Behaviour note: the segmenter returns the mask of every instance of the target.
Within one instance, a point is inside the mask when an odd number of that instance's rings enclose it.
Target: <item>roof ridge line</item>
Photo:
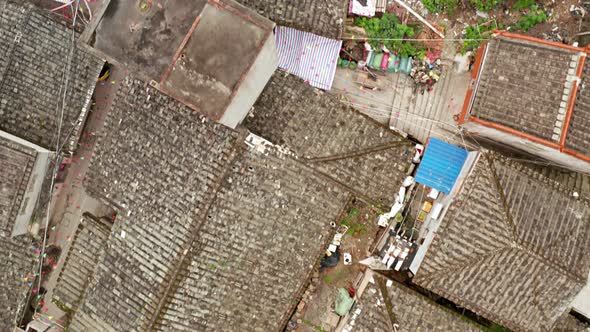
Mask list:
[[[512,232],[512,241],[517,244],[518,238],[518,231],[516,225],[512,216],[510,206],[509,208],[508,202],[506,196],[502,187],[494,164],[492,158],[487,152],[484,156],[485,160],[486,160],[491,171],[493,180],[496,187],[496,190],[500,196],[500,199],[504,209],[506,220]]]
[[[494,250],[488,251],[483,254],[474,256],[469,259],[465,260],[459,265],[454,265],[454,267],[458,267],[462,268],[482,259],[488,257],[497,253],[503,250],[512,248],[517,245],[515,238],[510,239],[511,246],[503,246]],[[469,192],[465,196],[467,197],[461,197],[461,199],[458,203],[457,199],[460,197],[455,198],[455,200],[453,204],[460,203],[461,205],[470,198],[472,191],[475,190],[475,186],[469,186]],[[429,274],[427,279],[430,279],[430,276],[434,276],[445,275],[452,272],[455,272],[455,270],[451,270],[444,273],[445,269],[441,269],[443,270],[438,270]],[[470,176],[466,181],[473,178],[475,183],[479,181],[474,180],[474,176],[481,177],[486,175],[481,173],[486,170],[491,170],[488,168],[486,168],[482,170],[481,169],[479,174]],[[494,177],[495,175],[495,169],[491,169]],[[438,232],[435,235],[435,239],[439,237]],[[483,152],[482,155],[486,155]],[[488,158],[484,156],[486,159]],[[473,172],[477,171],[477,169]]]
[[[190,237],[182,251],[181,256],[176,264],[167,274],[164,280],[169,276],[169,281],[165,286],[163,283],[158,291],[157,301],[151,301],[156,304],[155,310],[149,319],[142,322],[141,326],[146,327],[144,331],[154,331],[156,326],[163,318],[166,306],[169,302],[169,298],[178,288],[180,283],[176,282],[181,278],[186,278],[182,272],[187,265],[187,259],[191,259],[194,255],[195,251],[201,249],[195,245],[201,229],[206,221],[206,217],[218,194],[222,187],[234,160],[240,156],[240,150],[247,149],[244,143],[248,134],[248,130],[237,129],[238,135],[232,145],[231,154],[226,163],[222,174],[218,177],[216,181],[210,197],[201,215],[196,217],[195,225],[191,231]]]
[[[493,170],[494,177],[498,183],[500,194],[502,197],[508,211],[510,209],[502,188],[497,177],[497,173],[492,159],[502,162],[507,166],[520,172],[529,177],[537,177],[545,184],[547,184],[560,193],[567,194],[564,188],[562,188],[560,183],[540,173],[516,163],[503,156],[499,156],[498,154],[495,154],[488,158],[488,159]],[[559,261],[543,255],[538,252],[543,252],[547,249],[530,244],[531,248],[526,247],[527,242],[519,238],[513,219],[510,220],[515,229],[515,237],[513,241],[518,249],[522,250],[540,260],[544,262],[549,262],[553,265],[565,275],[576,281],[580,280],[585,283],[585,277],[576,274],[563,267]],[[587,204],[587,200],[582,200],[583,202]],[[556,240],[550,244],[551,247]]]
[[[525,252],[528,255],[539,261],[543,264],[556,269],[563,275],[569,279],[575,282],[581,282],[584,286],[587,282],[587,277],[582,276],[570,271],[565,268],[557,261],[548,257],[544,257],[540,254],[533,250],[524,246],[528,242],[521,241],[515,242],[515,249]]]
[[[517,323],[512,322],[504,320],[495,313],[469,300],[464,299],[464,297],[459,296],[448,291],[442,287],[435,287],[427,289],[438,295],[446,298],[454,303],[475,313],[480,316],[495,322],[503,325],[513,330],[518,330],[515,328],[522,328],[518,331],[524,330],[521,325],[517,325]]]
[[[321,157],[308,158],[302,159],[302,162],[307,163],[316,163],[334,161],[362,156],[391,149],[395,147],[399,147],[405,145],[412,146],[414,142],[402,140],[398,140],[383,144],[376,145],[362,149],[353,151],[346,153],[325,156]]]
[[[452,265],[452,268],[445,269],[439,270],[421,278],[419,276],[418,279],[422,279],[419,283],[427,282],[433,279],[433,277],[440,277],[447,276],[453,273],[457,273],[457,270],[465,268],[470,266],[479,261],[481,261],[487,258],[495,255],[503,251],[512,250],[516,248],[516,243],[511,243],[511,246],[503,246],[497,249],[489,251],[481,255],[477,255],[470,259],[465,261],[458,265]]]
[[[552,189],[558,192],[568,196],[572,195],[572,191],[567,188],[561,183],[555,179],[551,178],[544,174],[540,172],[525,166],[523,164],[513,160],[505,156],[498,153],[491,153],[493,160],[501,162],[508,167],[514,170],[516,170],[531,178],[538,180],[547,185]],[[583,202],[587,207],[590,207],[590,197],[580,197],[579,201]],[[572,172],[584,176],[586,175],[578,172]]]

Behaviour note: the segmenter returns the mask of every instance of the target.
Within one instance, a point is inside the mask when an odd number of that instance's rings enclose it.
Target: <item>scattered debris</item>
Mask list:
[[[352,263],[352,255],[349,253],[344,253],[344,265],[351,265]]]
[[[431,63],[429,59],[422,60],[414,57],[412,69],[410,75],[414,81],[415,85],[415,92],[419,91],[422,95],[426,91],[432,91],[433,87],[439,80],[442,73],[441,61],[438,59]]]

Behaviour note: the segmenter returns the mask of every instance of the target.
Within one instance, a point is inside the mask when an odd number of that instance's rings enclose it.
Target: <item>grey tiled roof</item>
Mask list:
[[[72,310],[76,310],[82,300],[87,286],[94,273],[97,263],[104,253],[106,244],[110,233],[111,222],[99,219],[90,215],[84,215],[73,237],[55,288],[53,294],[55,298]]]
[[[556,332],[590,332],[590,324],[585,323],[577,319],[569,313],[565,313],[567,314],[562,315],[556,323],[554,329],[551,331]]]
[[[586,156],[590,156],[590,133],[588,129],[590,126],[590,82],[587,81],[590,79],[590,61],[586,60],[583,72],[582,81],[579,90],[570,122],[570,126],[567,134],[566,147]]]
[[[15,221],[21,205],[37,155],[36,151],[32,149],[16,143],[4,138],[0,138],[0,233],[0,237],[10,237],[12,233]]]
[[[481,331],[479,325],[442,306],[411,289],[396,282],[390,282],[388,287],[386,278],[378,274],[373,275],[374,282],[370,282],[357,303],[357,308],[361,310],[351,331],[358,332],[392,331],[392,320],[386,307],[385,298],[392,306],[391,312],[400,331],[433,332],[445,332],[449,331],[458,332],[470,332]]]
[[[232,147],[239,135],[224,126],[214,123],[143,83],[129,79],[124,82],[107,120],[106,129],[100,134],[97,154],[93,157],[89,189],[92,194],[114,205],[120,212],[115,223],[105,256],[99,264],[81,307],[74,320],[75,325],[91,319],[116,329],[125,331],[142,330],[156,313],[160,292],[164,291],[184,250],[190,247],[193,234],[200,223],[228,162],[233,158]],[[93,324],[91,330],[100,326]]]
[[[126,79],[108,118],[106,129],[100,135],[97,153],[92,161],[89,191],[119,210],[107,247],[71,325],[71,331],[142,331],[146,330],[175,331],[212,330],[233,330],[266,331],[279,328],[327,241],[331,222],[338,217],[350,194],[295,158],[283,149],[269,147],[264,155],[245,146],[245,131],[234,131],[213,122],[139,81]]]
[[[586,201],[576,200],[552,181],[513,161],[507,160],[496,154],[485,153],[480,159],[461,192],[449,209],[414,280],[420,285],[453,301],[485,317],[517,331],[542,331],[551,326],[564,312],[573,298],[585,284],[590,266],[590,209]]]
[[[46,148],[55,148],[55,140],[60,116],[59,109],[62,99],[61,87],[72,44],[72,30],[67,28],[64,24],[53,19],[40,10],[28,5],[23,6],[8,0],[0,0],[0,129]],[[63,116],[62,140],[70,133],[82,109],[89,99],[102,66],[102,61],[76,45],[74,45],[66,103]]]
[[[576,53],[572,51],[501,37],[489,40],[487,55],[483,67],[478,88],[471,113],[475,117],[503,125],[546,140],[551,141],[553,136],[557,121],[563,122],[563,117],[558,113],[563,100],[567,75]],[[565,105],[568,100],[566,95]]]
[[[158,331],[278,331],[288,317],[288,308],[292,307],[311,270],[312,265],[325,249],[324,245],[329,236],[330,222],[335,220],[346,203],[347,193],[318,175],[310,168],[302,166],[296,159],[271,150],[268,155],[244,150],[234,160],[208,212],[192,251],[176,282],[178,287],[168,300],[158,325]]]
[[[393,199],[393,193],[397,192],[402,181],[412,156],[412,143],[375,121],[342,104],[336,96],[323,93],[311,87],[299,78],[277,71],[269,82],[256,103],[250,116],[245,119],[244,124],[250,131],[275,143],[286,146],[297,154],[303,162],[353,189],[359,196],[363,196],[373,201],[390,203]]]
[[[22,236],[17,238],[4,237],[0,237],[0,260],[2,263],[2,268],[0,268],[0,331],[11,331],[15,325],[15,319],[19,319],[24,309],[26,297],[30,288],[26,285],[31,279],[23,279],[33,273],[35,268],[35,260],[36,256],[31,247],[31,241],[29,237]]]
[[[236,1],[255,10],[262,15],[274,21],[279,25],[287,26],[331,38],[339,38],[342,31],[343,24],[347,14],[348,5],[348,1],[340,0],[327,0],[317,1],[295,0],[238,0]]]

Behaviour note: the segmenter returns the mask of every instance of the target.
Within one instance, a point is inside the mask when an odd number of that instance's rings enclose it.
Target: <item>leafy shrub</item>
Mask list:
[[[458,5],[458,0],[421,0],[421,1],[426,9],[431,13],[438,13],[446,10],[449,14],[450,14],[454,13]]]
[[[381,44],[391,51],[398,52],[402,57],[413,56],[418,56],[424,53],[421,49],[417,49],[413,44],[407,41],[401,39],[413,37],[416,33],[415,29],[412,27],[401,23],[397,16],[389,13],[385,13],[381,18],[370,18],[362,17],[355,19],[355,24],[365,29],[366,32],[372,40],[368,41],[374,48],[379,49]]]
[[[466,27],[465,41],[463,43],[460,50],[462,54],[475,50],[479,47],[482,42],[491,37],[491,31],[502,28],[492,23],[486,25],[481,21],[475,25]]]
[[[548,20],[547,14],[542,10],[537,8],[537,6],[531,6],[531,12],[520,19],[517,23],[510,27],[510,30],[519,30],[525,32],[529,30],[536,25],[544,22]]]
[[[513,6],[512,7],[513,10],[522,10],[528,8],[529,8],[535,4],[535,0],[517,0]]]
[[[495,9],[504,2],[502,1],[504,0],[470,0],[471,3],[479,10],[483,12],[489,12]]]

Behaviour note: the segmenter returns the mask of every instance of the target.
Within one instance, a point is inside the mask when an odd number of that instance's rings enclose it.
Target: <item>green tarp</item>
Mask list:
[[[335,312],[340,316],[344,316],[351,308],[354,302],[354,299],[350,297],[348,292],[347,290],[343,288],[339,288],[336,300],[335,307]]]

